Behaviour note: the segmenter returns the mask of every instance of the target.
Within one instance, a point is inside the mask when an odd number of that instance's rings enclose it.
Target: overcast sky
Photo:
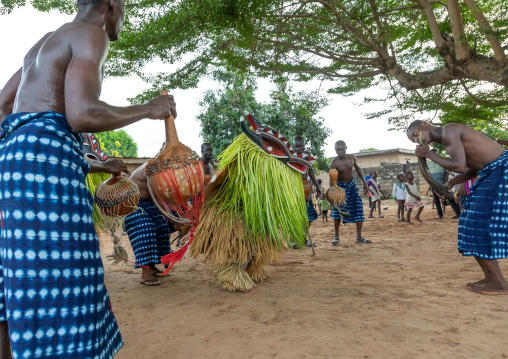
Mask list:
[[[388,132],[389,126],[387,122],[381,119],[367,120],[363,114],[370,111],[381,109],[379,103],[370,107],[357,105],[365,94],[361,96],[345,97],[337,95],[329,95],[330,103],[319,115],[325,119],[325,125],[332,129],[332,135],[326,140],[325,151],[326,156],[334,156],[333,144],[340,139],[346,141],[349,152],[356,152],[364,148],[374,147],[378,149],[405,148],[410,150],[414,147],[407,139],[404,133],[393,131]],[[0,15],[0,48],[2,52],[0,59],[0,89],[22,64],[22,59],[31,46],[47,32],[55,30],[63,23],[72,21],[73,17],[56,12],[46,13],[39,12],[28,6],[14,11],[8,15]],[[175,97],[178,113],[176,124],[180,141],[199,153],[202,140],[199,136],[200,127],[196,118],[200,109],[198,103],[202,98],[205,90],[214,88],[215,84],[205,79],[200,82],[198,88],[187,90],[169,90]],[[164,140],[164,127],[162,121],[142,120],[137,123],[124,128],[133,138],[138,145],[138,157],[152,157],[160,148]],[[127,78],[106,78],[103,84],[101,99],[111,105],[122,106],[130,105],[126,98],[135,96],[149,86],[137,77],[132,76]],[[259,101],[268,102],[268,95],[271,89],[268,81],[262,81],[256,95]],[[295,90],[313,91],[318,87],[317,83],[295,85]],[[170,65],[164,65],[164,71],[171,70]],[[156,72],[156,66],[152,66]],[[326,83],[322,88],[326,88]]]

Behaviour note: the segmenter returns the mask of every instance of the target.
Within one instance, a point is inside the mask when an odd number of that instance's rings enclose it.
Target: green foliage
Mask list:
[[[365,152],[378,151],[378,149],[376,148],[370,147],[368,148],[359,150],[359,152]]]
[[[320,166],[325,166],[323,147],[326,139],[331,133],[330,129],[323,125],[324,120],[320,117],[316,118],[317,113],[328,103],[326,98],[315,93],[300,92],[294,93],[286,79],[277,79],[277,89],[271,93],[272,100],[267,104],[257,102],[254,96],[257,87],[255,82],[244,75],[217,71],[214,75],[216,80],[221,81],[221,87],[214,91],[206,91],[200,105],[202,109],[201,114],[197,117],[201,125],[201,135],[205,142],[211,143],[216,154],[220,153],[233,142],[234,138],[242,133],[239,122],[240,117],[246,111],[252,113],[263,123],[281,132],[290,140],[297,136],[302,136],[309,146],[308,151],[319,160]],[[329,170],[323,167],[322,170]]]
[[[116,157],[137,157],[137,145],[132,138],[126,131],[122,130],[118,130],[114,131],[110,131],[98,133],[95,134],[99,141],[101,145],[102,150],[109,156]]]
[[[418,119],[427,121],[437,125],[445,125],[451,123],[461,123],[469,126],[493,138],[508,140],[508,101],[498,99],[508,98],[508,89],[498,86],[486,86],[478,81],[470,80],[466,81],[454,81],[427,89],[408,91],[404,89],[399,85],[394,85],[387,97],[379,98],[365,98],[364,103],[383,102],[384,106],[382,110],[365,114],[368,119],[372,119],[380,117],[387,118],[394,130],[405,130],[412,121]],[[473,92],[477,93],[472,97],[467,92]]]
[[[396,130],[402,128],[415,118],[430,119],[437,123],[462,122],[488,129],[490,123],[501,132],[507,118],[507,73],[500,64],[507,60],[495,61],[494,50],[486,35],[495,35],[506,49],[508,34],[508,12],[505,0],[476,0],[476,10],[483,13],[493,30],[482,28],[464,2],[459,1],[465,32],[460,38],[470,45],[468,62],[456,59],[454,45],[460,39],[453,39],[451,21],[445,1],[416,0],[347,0],[291,2],[280,0],[126,0],[126,19],[120,39],[112,44],[106,66],[108,76],[121,76],[136,74],[153,86],[132,99],[132,103],[140,103],[158,95],[161,89],[195,87],[201,77],[211,75],[215,69],[223,67],[259,77],[292,73],[302,82],[315,78],[333,81],[331,92],[348,96],[373,86],[383,86],[386,95],[375,99],[367,98],[364,102],[382,101],[381,110],[368,114],[369,118],[386,117]],[[75,0],[33,0],[32,5],[41,12],[55,9],[67,13],[75,12]],[[183,64],[177,72],[145,73],[145,65],[154,61],[169,64]],[[254,103],[248,94],[242,100],[241,85],[224,94],[255,113]],[[420,4],[430,5],[438,27],[438,38],[445,41],[439,50],[431,32],[429,15]],[[26,4],[27,0],[2,0],[1,14]],[[222,113],[226,123],[239,113]],[[500,65],[499,76],[486,75]],[[472,70],[463,67],[473,63],[479,65]],[[277,109],[286,114],[283,102]],[[210,93],[205,100],[214,103]]]

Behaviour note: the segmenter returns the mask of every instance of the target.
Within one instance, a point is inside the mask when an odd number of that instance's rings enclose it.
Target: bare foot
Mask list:
[[[488,280],[484,278],[484,279],[478,281],[467,283],[465,286],[469,288],[471,288],[476,287],[476,286],[485,284],[489,282]]]
[[[480,294],[487,295],[508,295],[508,287],[504,287],[491,283],[487,283],[485,284],[476,286],[476,287],[470,289],[473,291]]]
[[[371,215],[367,218],[376,218],[372,215]]]

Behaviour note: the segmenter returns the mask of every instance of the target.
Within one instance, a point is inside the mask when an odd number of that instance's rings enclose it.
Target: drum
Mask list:
[[[100,184],[95,191],[94,200],[99,210],[103,216],[112,217],[123,217],[128,215],[135,211],[140,198],[140,194],[138,186],[128,178],[121,176],[121,173],[117,173],[112,175],[108,180]]]

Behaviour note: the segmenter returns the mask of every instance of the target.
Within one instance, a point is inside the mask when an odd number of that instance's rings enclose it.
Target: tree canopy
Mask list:
[[[257,88],[256,81],[247,76],[225,71],[219,71],[215,73],[215,78],[220,81],[221,85],[217,90],[205,92],[204,97],[200,104],[202,110],[198,116],[201,126],[201,135],[205,142],[211,143],[216,155],[229,146],[235,137],[242,133],[239,122],[240,116],[244,116],[244,110],[254,114],[260,122],[274,128],[279,131],[291,141],[297,136],[302,136],[307,144],[307,150],[326,168],[324,154],[322,148],[331,131],[323,125],[323,119],[316,115],[328,103],[325,97],[316,93],[294,92],[285,78],[277,78],[276,83],[276,89],[271,92],[271,101],[267,103],[261,103],[256,100],[254,94]]]
[[[109,156],[116,157],[137,157],[137,145],[132,138],[126,131],[122,130],[118,130],[114,131],[110,131],[98,133],[95,134],[99,141],[101,145],[102,150]]]
[[[404,127],[415,114],[447,122],[450,114],[464,122],[487,121],[507,121],[508,61],[506,54],[508,31],[508,10],[504,0],[220,0],[127,0],[127,17],[120,40],[112,44],[106,72],[116,77],[134,73],[153,84],[152,88],[131,101],[140,102],[156,96],[162,88],[185,88],[195,86],[200,78],[220,66],[226,66],[258,76],[293,73],[302,81],[317,78],[334,82],[330,92],[348,96],[375,85],[386,88],[386,96],[365,101],[391,101],[379,111],[368,115],[373,117],[386,116],[395,127]],[[44,11],[55,8],[68,13],[75,11],[75,0],[33,0],[33,7]],[[145,65],[155,60],[170,64],[180,63],[181,67],[176,73],[146,73]],[[27,0],[3,0],[3,12],[25,4]]]

